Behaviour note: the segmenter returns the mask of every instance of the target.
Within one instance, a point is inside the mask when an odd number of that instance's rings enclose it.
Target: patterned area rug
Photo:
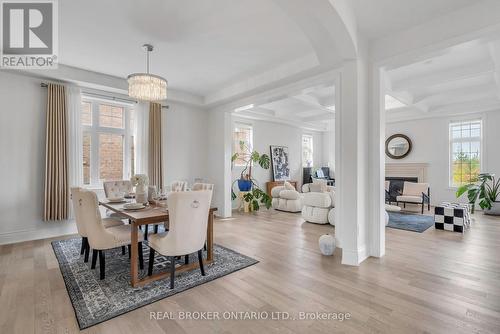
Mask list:
[[[421,233],[429,228],[434,225],[434,220],[433,216],[429,216],[425,215],[408,213],[394,212],[388,212],[389,216],[389,222],[387,226],[392,228],[406,230]]]
[[[90,258],[88,263],[83,263],[83,256],[80,257],[81,237],[51,242],[72,303],[80,329],[84,329],[159,300],[234,272],[257,263],[258,261],[229,249],[218,245],[214,245],[214,262],[205,267],[206,275],[202,277],[199,269],[194,270],[176,275],[174,290],[169,289],[169,278],[159,280],[142,287],[134,288],[130,285],[130,261],[127,254],[122,256],[120,248],[106,251],[106,277],[102,282],[99,278],[99,266],[98,262],[95,270],[90,269]],[[167,258],[156,253],[155,259],[154,272],[168,270],[169,264]],[[141,278],[147,274],[147,265],[150,248],[143,244],[145,269],[139,271]],[[190,262],[198,261],[197,254],[191,254]],[[179,260],[179,264],[184,263],[184,257]]]

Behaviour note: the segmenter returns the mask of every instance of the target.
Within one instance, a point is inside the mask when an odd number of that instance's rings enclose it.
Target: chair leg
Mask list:
[[[149,259],[148,270],[148,276],[152,276],[153,269],[154,263],[155,250],[154,249],[150,247]]]
[[[145,225],[144,239],[147,240],[148,240],[148,235],[149,225]]]
[[[97,260],[98,252],[98,250],[94,249],[93,248],[92,256],[91,269],[95,269]]]
[[[170,289],[172,289],[174,288],[175,274],[175,256],[171,256],[170,259],[171,266],[170,267]]]
[[[404,208],[406,208],[406,202],[403,203]]]
[[[205,272],[204,267],[202,256],[202,250],[200,250],[199,249],[198,254],[199,265],[202,276],[205,276]]]
[[[154,225],[154,233],[157,234],[158,233],[159,225]]]
[[[131,258],[131,245],[127,245],[128,251],[128,256],[130,260]]]
[[[86,237],[82,237],[81,246],[80,255],[83,255],[86,248],[86,239],[87,239]]]
[[[185,263],[186,265],[189,264],[189,254],[184,256]]]
[[[204,251],[207,251],[207,243],[205,240],[204,247]]]
[[[422,205],[421,211],[422,215],[424,212],[424,208],[425,204],[423,202]]]
[[[125,247],[126,246],[121,246],[121,249],[122,255],[125,255],[126,250]]]
[[[139,266],[142,271],[144,268],[143,253],[142,242],[138,242],[138,250],[139,262]]]
[[[84,253],[84,263],[88,263],[90,250],[90,246],[88,242],[88,241],[87,239],[85,248]]]
[[[104,250],[99,250],[99,255],[100,273],[100,278],[101,280],[105,279],[105,255]]]

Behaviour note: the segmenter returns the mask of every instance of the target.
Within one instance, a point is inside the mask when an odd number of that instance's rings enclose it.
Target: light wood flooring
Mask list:
[[[88,333],[334,333],[500,333],[500,220],[477,214],[471,228],[465,235],[436,230],[432,227],[422,234],[387,228],[387,255],[381,259],[369,258],[359,267],[342,266],[339,249],[332,257],[321,256],[318,249],[318,238],[321,234],[334,231],[332,227],[304,223],[299,214],[271,211],[248,215],[236,214],[235,218],[215,221],[215,242],[257,259],[261,263],[147,306],[82,331]],[[50,244],[51,239],[0,246],[0,334],[69,333],[79,332],[73,309]],[[342,321],[322,320],[150,320],[150,312],[171,312],[175,315],[182,311],[209,311],[222,313],[226,311],[287,312],[292,316],[302,312],[350,312],[351,319]]]

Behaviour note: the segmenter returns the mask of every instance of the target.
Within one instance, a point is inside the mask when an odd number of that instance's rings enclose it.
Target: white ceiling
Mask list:
[[[318,85],[303,90],[296,94],[278,97],[261,104],[248,106],[242,111],[237,111],[233,114],[240,117],[291,124],[306,129],[320,131],[328,131],[332,127],[335,114],[334,108],[335,96],[335,89],[333,85]]]
[[[456,10],[468,5],[476,4],[482,0],[351,0],[354,5],[355,14],[361,34],[369,39],[376,39],[381,38],[404,29],[421,24],[443,15],[451,11]]]
[[[84,0],[65,0],[59,2],[60,32],[59,39],[60,63],[125,78],[129,73],[145,71],[145,55],[140,45],[151,42],[156,47],[151,60],[151,71],[168,79],[170,87],[200,95],[205,95],[218,90],[232,83],[271,69],[284,62],[301,58],[313,52],[309,42],[294,22],[270,0],[192,0],[188,1],[166,0],[137,1],[131,0]]]
[[[407,104],[407,107],[388,110],[388,119],[396,120],[404,118],[431,117],[453,114],[463,114],[500,109],[500,40],[476,40],[444,50],[438,55],[426,60],[387,71],[389,94]]]

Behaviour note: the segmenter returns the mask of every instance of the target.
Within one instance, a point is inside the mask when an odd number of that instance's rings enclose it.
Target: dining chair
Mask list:
[[[163,233],[151,235],[148,244],[150,248],[148,275],[152,276],[153,270],[155,252],[168,257],[170,261],[170,288],[174,289],[175,273],[175,267],[176,257],[188,255],[197,252],[201,274],[205,277],[202,255],[202,250],[206,237],[209,211],[212,194],[212,190],[200,190],[202,191],[180,192],[172,193],[168,198],[170,229],[168,233]]]
[[[104,181],[103,184],[104,193],[106,198],[116,197],[123,196],[132,192],[133,188],[130,180],[116,180],[112,181]],[[107,210],[106,213],[108,217],[121,219],[125,219],[125,217],[118,213]]]
[[[214,184],[204,183],[194,183],[191,189],[193,191],[205,190],[209,190],[213,191],[214,187]]]
[[[89,255],[90,251],[90,247],[88,241],[88,235],[79,210],[77,206],[78,206],[80,199],[80,193],[83,188],[77,187],[71,187],[70,191],[74,214],[77,227],[78,234],[82,237],[82,241],[81,246],[80,255],[84,255],[84,262],[88,262]],[[102,225],[106,228],[123,225],[123,221],[111,218],[103,218],[102,221]],[[122,248],[122,252],[123,254],[126,248]]]
[[[185,181],[173,181],[171,184],[171,191],[174,192],[182,191],[186,191],[188,187],[188,183]]]
[[[87,235],[89,246],[93,249],[91,269],[95,269],[97,258],[99,256],[100,274],[100,280],[105,279],[105,251],[114,248],[127,246],[131,245],[131,231],[132,225],[122,225],[105,228],[103,224],[99,209],[97,196],[94,192],[86,190],[80,190],[76,199],[76,208],[75,213],[77,213]],[[143,258],[142,247],[143,235],[140,233],[138,237],[139,261],[140,268],[143,269]]]

